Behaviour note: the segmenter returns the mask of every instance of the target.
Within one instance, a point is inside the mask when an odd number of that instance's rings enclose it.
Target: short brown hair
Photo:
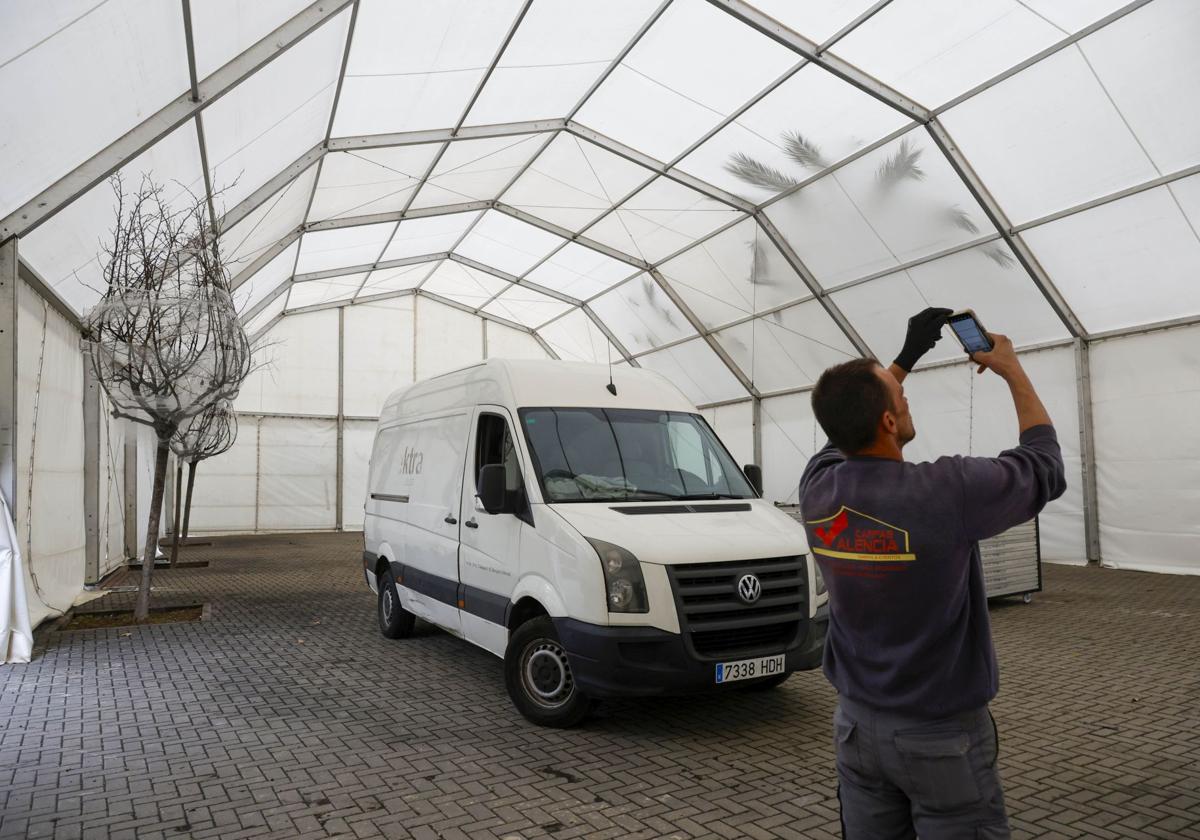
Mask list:
[[[812,407],[817,420],[831,442],[841,451],[850,454],[863,450],[874,441],[880,418],[885,411],[894,409],[887,387],[878,374],[879,363],[875,359],[859,358],[831,367],[823,372],[816,383],[812,396]]]

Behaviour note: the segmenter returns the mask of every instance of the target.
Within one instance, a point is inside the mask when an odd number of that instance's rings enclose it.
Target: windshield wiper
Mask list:
[[[705,494],[689,494],[672,497],[678,501],[712,500],[721,499],[745,499],[749,497],[730,494],[716,493],[709,493]]]

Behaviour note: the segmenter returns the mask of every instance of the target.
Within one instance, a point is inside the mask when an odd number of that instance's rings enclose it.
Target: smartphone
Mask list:
[[[967,309],[951,314],[948,318],[948,323],[957,338],[962,345],[966,353],[989,352],[993,350],[994,346],[982,324],[972,310]]]

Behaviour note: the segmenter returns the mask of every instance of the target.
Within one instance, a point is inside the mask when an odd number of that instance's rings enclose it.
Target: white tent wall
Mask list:
[[[1093,343],[1090,355],[1102,563],[1109,567],[1157,572],[1200,574],[1200,438],[1194,433],[1195,419],[1200,413],[1200,327],[1191,327]]]
[[[17,473],[16,527],[24,557],[30,616],[33,625],[68,608],[83,588],[85,568],[83,381],[83,363],[77,330],[23,281],[18,288],[17,333],[17,380],[18,384],[16,465]]]
[[[709,408],[702,412],[705,418],[729,451],[739,466],[756,463],[754,452],[754,413],[753,402],[747,401]]]
[[[223,532],[252,532],[257,528],[258,454],[259,418],[251,415],[238,415],[238,435],[232,448],[225,453],[203,461],[197,466],[189,528],[191,534]]]
[[[191,524],[192,533],[323,530],[338,528],[337,491],[339,308],[285,315],[260,340],[253,371],[235,403],[239,421],[238,440],[229,452],[199,464]],[[423,297],[409,296],[342,307],[342,493],[341,528],[361,529],[368,466],[376,418],[387,395],[414,380],[414,372],[425,378],[480,361],[487,357],[546,358],[546,352],[530,334]]]
[[[336,524],[337,435],[336,420],[328,419],[263,417],[259,429],[259,455],[258,528],[267,531],[333,529]]]

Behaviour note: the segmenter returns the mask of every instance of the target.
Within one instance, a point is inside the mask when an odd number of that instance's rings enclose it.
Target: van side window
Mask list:
[[[501,464],[505,466],[506,480],[506,488],[510,494],[520,491],[523,487],[520,468],[514,442],[505,418],[494,414],[481,414],[479,420],[475,465],[476,487],[477,493],[480,470],[483,466]]]

